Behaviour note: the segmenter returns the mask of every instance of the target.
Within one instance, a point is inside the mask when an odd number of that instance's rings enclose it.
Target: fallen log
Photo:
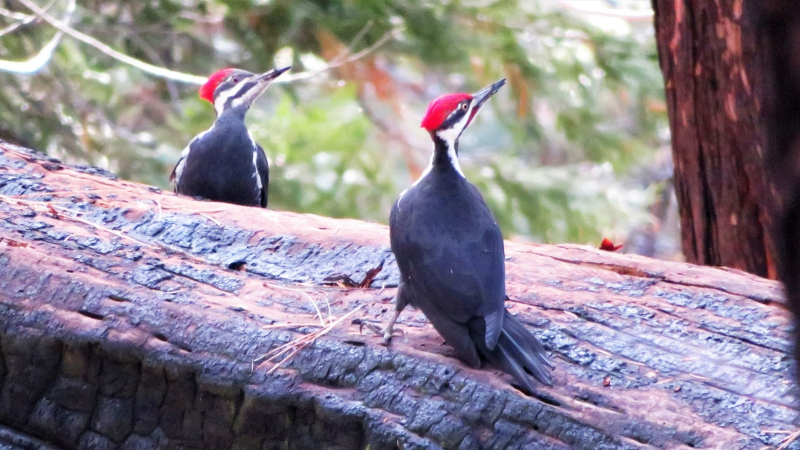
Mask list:
[[[759,449],[780,444],[795,429],[797,392],[791,380],[790,318],[779,284],[744,273],[607,252],[581,246],[506,242],[508,307],[541,339],[555,365],[553,387],[541,387],[530,397],[513,388],[510,377],[489,368],[477,371],[461,364],[419,312],[405,311],[397,325],[404,331],[387,347],[361,324],[383,324],[392,305],[398,275],[383,225],[191,200],[117,178],[97,168],[69,166],[31,151],[0,141],[0,448],[281,448],[372,449],[455,448],[596,449],[702,448]],[[383,267],[367,288],[332,286],[325,278],[360,280],[383,262]]]

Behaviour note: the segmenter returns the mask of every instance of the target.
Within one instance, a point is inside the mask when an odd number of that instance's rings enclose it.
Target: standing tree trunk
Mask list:
[[[775,243],[769,232],[776,207],[775,195],[766,179],[762,154],[765,147],[765,134],[759,124],[759,113],[763,99],[762,75],[768,70],[765,60],[757,45],[754,24],[744,12],[744,0],[653,0],[656,32],[661,69],[664,75],[672,136],[675,167],[675,184],[681,217],[682,247],[688,261],[700,264],[734,267],[754,274],[775,278]]]
[[[767,167],[780,195],[781,201],[780,215],[776,221],[776,241],[779,245],[778,260],[779,274],[786,287],[790,307],[795,317],[795,358],[800,361],[800,274],[800,32],[800,4],[795,0],[762,0],[751,4],[754,21],[758,26],[759,41],[769,69],[763,81],[766,93],[763,114],[768,135]]]

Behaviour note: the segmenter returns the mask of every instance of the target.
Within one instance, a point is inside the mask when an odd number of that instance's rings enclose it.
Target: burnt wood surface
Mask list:
[[[690,263],[732,267],[762,276],[776,277],[776,244],[771,233],[778,206],[774,190],[765,168],[766,133],[761,124],[760,112],[769,88],[769,67],[752,16],[745,14],[746,3],[760,4],[760,0],[652,0],[660,65],[664,76],[672,140],[675,189],[679,207],[683,252]]]
[[[514,388],[509,377],[491,369],[475,370],[462,365],[418,311],[406,310],[397,324],[403,331],[388,348],[359,321],[383,325],[392,306],[398,272],[388,246],[388,228],[375,224],[197,201],[122,180],[92,167],[71,167],[28,150],[0,142],[0,449],[124,448],[341,449],[487,448],[564,449],[758,449],[777,446],[795,427],[796,390],[792,382],[789,334],[790,318],[778,283],[741,272],[606,252],[579,245],[542,245],[506,242],[508,306],[544,344],[555,365],[553,387],[540,387],[532,398]],[[262,358],[272,350],[321,330],[320,321],[339,323],[280,365]],[[344,274],[357,281],[384,260],[386,264],[367,289],[325,286],[324,278]]]

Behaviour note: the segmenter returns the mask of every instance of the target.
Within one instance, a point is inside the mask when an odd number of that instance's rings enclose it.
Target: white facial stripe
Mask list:
[[[459,174],[464,178],[464,175],[460,168],[455,148],[458,139],[467,125],[472,112],[473,106],[471,103],[469,108],[458,122],[457,122],[450,128],[443,130],[437,131],[436,135],[446,143],[448,150],[448,156],[452,165]],[[431,167],[433,163],[433,156],[431,162]]]
[[[217,115],[220,115],[224,110],[226,104],[230,98],[236,96],[247,83],[245,82],[239,82],[238,84],[234,85],[226,91],[221,92],[219,96],[214,100],[214,105]]]
[[[237,98],[233,99],[231,106],[233,108],[238,107],[244,104],[252,104],[257,97],[266,89],[266,85],[255,85],[250,88],[247,92],[243,93],[243,95]],[[242,83],[243,85],[247,83]]]
[[[466,127],[473,109],[473,105],[471,103],[469,108],[463,115],[459,121],[453,124],[450,128],[436,132],[437,136],[448,144],[448,147],[453,148],[455,143]]]

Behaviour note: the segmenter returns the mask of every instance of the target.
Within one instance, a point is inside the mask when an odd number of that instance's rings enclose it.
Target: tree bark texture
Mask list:
[[[783,201],[776,227],[776,241],[779,245],[779,268],[780,278],[786,285],[790,305],[796,319],[795,332],[800,329],[800,252],[800,3],[792,0],[766,0],[752,3],[748,12],[757,25],[760,48],[766,58],[769,72],[765,73],[766,98],[763,115],[767,125],[768,139],[767,166]],[[800,358],[800,334],[796,334],[795,359]]]
[[[386,324],[399,276],[388,246],[388,230],[381,225],[192,200],[115,178],[95,168],[69,166],[18,147],[0,142],[0,449],[148,449],[152,448],[313,449],[759,449],[777,444],[795,429],[797,392],[791,380],[790,318],[778,283],[744,273],[606,252],[582,246],[506,243],[508,307],[541,339],[555,365],[553,385],[526,396],[512,386],[510,377],[489,368],[473,369],[462,364],[418,311],[403,312],[397,326],[404,331],[387,347],[360,323]],[[328,286],[324,278],[343,273],[358,281],[383,260],[385,266],[368,288]],[[283,345],[305,339],[311,343],[285,359],[264,360]]]
[[[766,177],[763,155],[767,138],[759,119],[764,93],[763,79],[769,74],[753,22],[744,12],[744,0],[653,0],[656,32],[660,64],[664,76],[672,139],[676,193],[679,205],[683,252],[690,263],[731,267],[762,276],[776,277],[775,259],[776,245],[771,233],[778,204],[774,190]]]

